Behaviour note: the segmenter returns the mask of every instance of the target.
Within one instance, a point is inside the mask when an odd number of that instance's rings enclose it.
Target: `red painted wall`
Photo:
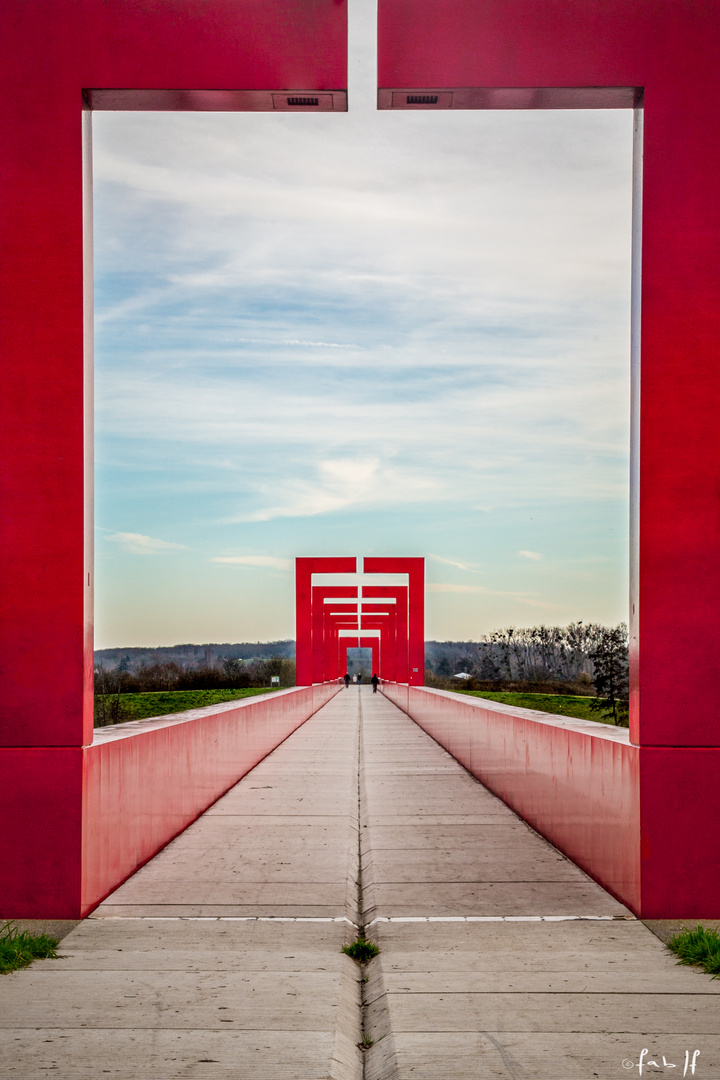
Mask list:
[[[298,686],[312,685],[314,677],[313,654],[313,598],[312,577],[313,573],[356,573],[356,557],[301,557],[296,559],[296,681]]]
[[[424,569],[424,557],[366,557],[364,561],[364,569],[366,573],[383,573],[392,574],[407,573],[409,578],[408,591],[408,617],[407,621],[408,655],[408,681],[410,685],[424,685],[424,607],[425,592]]]
[[[720,751],[696,750],[681,756],[666,748],[647,750],[630,744],[628,731],[597,723],[572,720],[433,689],[384,684],[381,690],[477,778],[550,841],[637,914],[645,918],[716,918],[720,912],[720,867],[707,846],[687,843],[692,834],[706,837],[720,816],[720,786],[716,782]]]
[[[3,868],[0,890],[0,907],[5,918],[34,917],[78,918],[87,914],[118,885],[184,829],[338,691],[337,684],[283,691],[170,716],[129,723],[97,730],[93,744],[83,748],[11,748],[0,753],[0,864]]]

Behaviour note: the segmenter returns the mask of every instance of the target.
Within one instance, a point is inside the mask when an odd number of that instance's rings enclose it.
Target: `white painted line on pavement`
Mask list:
[[[87,918],[98,921],[145,921],[149,920],[160,921],[220,921],[294,923],[346,923],[357,930],[357,925],[346,917],[295,917],[273,916],[200,916],[120,915],[91,914]]]
[[[538,915],[516,916],[443,916],[413,917],[386,917],[378,916],[367,925],[372,926],[378,923],[426,923],[449,922],[550,922],[573,921],[637,921],[635,915],[552,915],[542,916]]]

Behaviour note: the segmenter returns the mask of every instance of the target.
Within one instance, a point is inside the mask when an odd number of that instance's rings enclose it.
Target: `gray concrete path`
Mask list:
[[[514,815],[382,695],[354,688],[340,693],[195,823],[112,895],[62,943],[62,957],[0,979],[0,1078],[34,1080],[41,1077],[158,1080],[208,1077],[238,1080],[446,1080],[493,1078],[550,1080],[602,1080],[639,1074],[640,1054],[647,1047],[642,1076],[683,1077],[686,1050],[699,1080],[720,1080],[720,984],[702,973],[680,967],[648,929]],[[366,968],[358,968],[340,950],[363,923],[382,951]],[[363,1036],[374,1045],[361,1051]]]

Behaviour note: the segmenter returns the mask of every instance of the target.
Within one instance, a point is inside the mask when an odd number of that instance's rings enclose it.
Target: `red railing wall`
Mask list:
[[[91,746],[5,749],[0,757],[0,864],[4,869],[0,883],[0,913],[5,918],[79,918],[86,915],[110,892],[193,821],[337,692],[337,683],[285,690],[181,714],[97,729]]]
[[[716,918],[719,912],[720,876],[717,861],[710,856],[709,837],[720,810],[717,777],[718,754],[708,749],[680,758],[669,750],[632,746],[627,731],[598,723],[555,716],[449,692],[385,682],[381,690],[476,777],[537,830],[638,915],[647,918]]]

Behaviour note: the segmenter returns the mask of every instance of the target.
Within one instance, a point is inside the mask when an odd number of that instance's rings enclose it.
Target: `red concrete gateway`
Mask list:
[[[298,677],[308,688],[282,692],[270,713],[250,723],[250,709],[197,725],[175,721],[145,735],[92,740],[92,303],[89,120],[92,109],[271,110],[346,109],[346,0],[4,0],[0,7],[1,268],[0,317],[4,382],[2,396],[0,703],[0,912],[7,917],[77,917],[90,909],[239,777],[263,739],[279,741],[332,691],[326,676],[338,672],[346,641],[373,642],[390,692],[463,762],[638,914],[649,917],[719,917],[720,867],[716,854],[716,824],[720,817],[720,728],[717,699],[720,593],[720,493],[716,426],[720,408],[720,138],[720,0],[379,0],[379,105],[381,109],[635,108],[636,136],[633,309],[632,574],[632,691],[630,739],[618,732],[611,738],[561,725],[422,688],[422,559],[364,559],[363,573],[394,577],[327,593],[327,574],[356,574],[356,559],[303,559],[298,562]],[[36,680],[36,656],[43,656],[43,681]]]
[[[373,669],[381,679],[420,686],[424,685],[424,559],[420,557],[382,558],[296,558],[296,623],[297,685],[310,685],[340,678],[347,669],[347,649],[353,647],[371,647]]]

